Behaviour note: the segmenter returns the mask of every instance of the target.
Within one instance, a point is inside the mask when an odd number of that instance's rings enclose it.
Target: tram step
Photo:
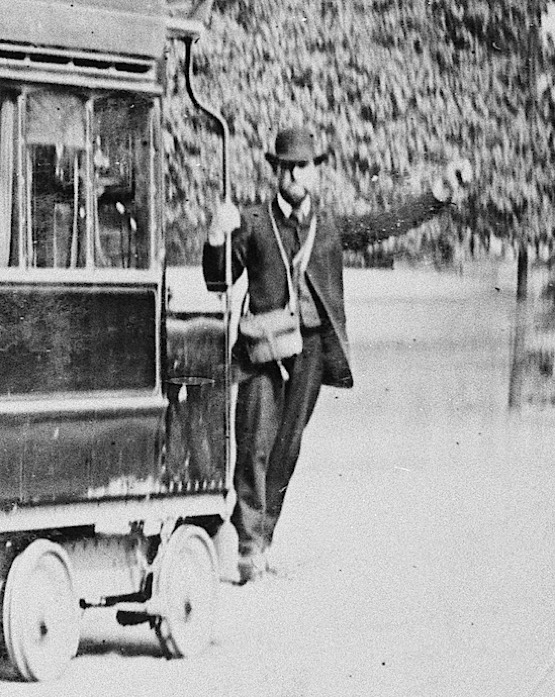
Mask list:
[[[145,612],[135,611],[119,610],[116,614],[116,621],[122,626],[127,626],[136,625],[152,621],[153,617],[152,615]]]

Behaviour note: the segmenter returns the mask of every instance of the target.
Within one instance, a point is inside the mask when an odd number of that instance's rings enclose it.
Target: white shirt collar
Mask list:
[[[282,195],[278,191],[277,196],[277,201],[280,208],[285,217],[289,218],[291,214],[293,209],[291,205],[284,199]],[[310,214],[311,204],[310,196],[306,196],[303,200],[300,209],[304,219]]]

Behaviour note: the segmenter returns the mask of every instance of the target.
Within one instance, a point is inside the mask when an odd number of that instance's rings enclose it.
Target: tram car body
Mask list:
[[[24,680],[57,678],[78,648],[80,614],[89,607],[117,606],[120,623],[150,622],[168,656],[182,656],[199,650],[209,643],[218,581],[217,532],[227,515],[226,498],[229,463],[224,441],[225,419],[224,345],[220,320],[200,316],[190,322],[167,319],[163,225],[162,62],[167,40],[192,39],[202,31],[202,2],[167,4],[161,0],[22,0],[14,4],[3,0],[0,51],[0,577],[3,643],[11,660]]]

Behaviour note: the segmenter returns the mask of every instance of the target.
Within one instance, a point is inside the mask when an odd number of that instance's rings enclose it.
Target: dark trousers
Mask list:
[[[271,544],[275,527],[279,518],[287,489],[300,453],[302,435],[314,409],[322,383],[323,365],[321,336],[318,331],[303,335],[303,350],[301,354],[283,362],[291,378],[284,383],[276,363],[259,367],[256,372],[239,384],[236,417],[236,434],[237,452],[234,483],[238,499],[231,519],[239,535],[239,551],[241,555],[257,554]]]

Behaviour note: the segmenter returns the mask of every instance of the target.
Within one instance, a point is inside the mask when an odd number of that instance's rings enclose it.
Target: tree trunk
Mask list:
[[[513,343],[511,370],[509,385],[509,408],[518,408],[522,406],[523,387],[525,379],[525,363],[524,359],[526,340],[527,314],[528,269],[529,265],[528,252],[528,244],[522,240],[519,247],[517,266],[517,281],[515,317],[515,329]]]

